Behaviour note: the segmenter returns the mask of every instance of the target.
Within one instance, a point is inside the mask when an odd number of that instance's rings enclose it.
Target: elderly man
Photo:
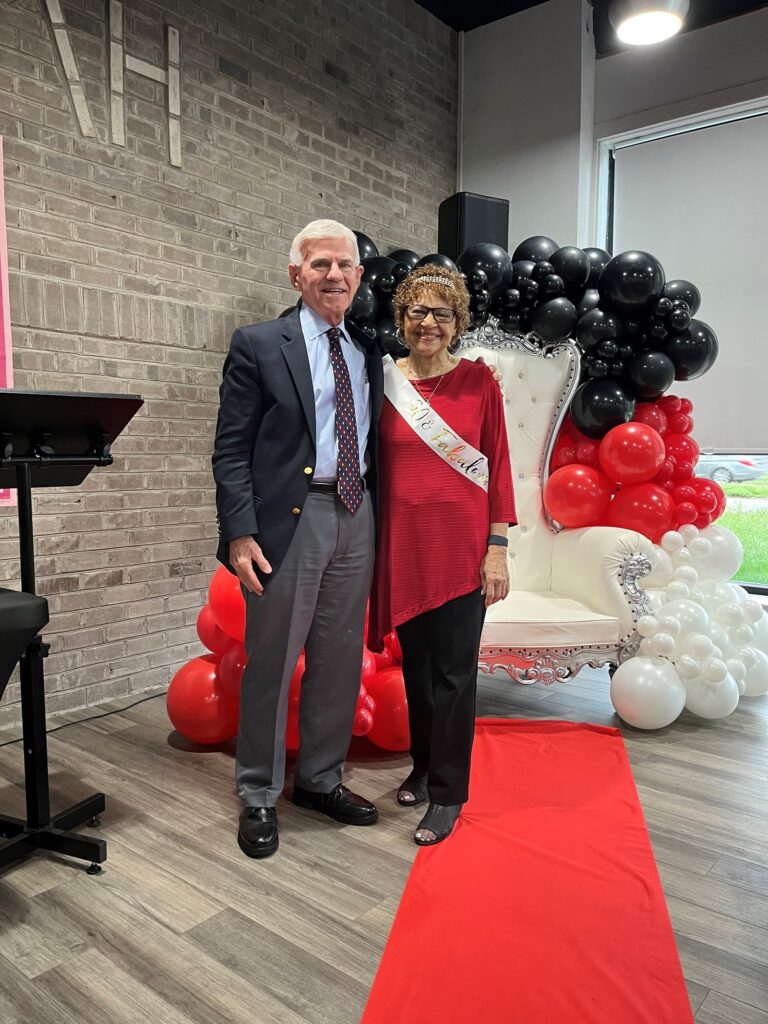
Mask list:
[[[301,746],[296,766],[293,802],[347,824],[368,825],[378,820],[376,807],[341,784],[359,688],[365,611],[373,566],[376,453],[376,429],[383,393],[381,357],[374,343],[344,319],[362,276],[356,237],[337,221],[318,220],[305,227],[293,241],[288,268],[291,284],[301,294],[301,307],[283,319],[236,329],[224,368],[213,460],[220,534],[218,558],[238,575],[246,594],[246,667],[243,677],[235,781],[243,805],[238,834],[239,847],[250,857],[265,857],[277,851],[279,836],[275,807],[284,785],[286,726],[290,680],[303,646],[305,661],[300,710]]]

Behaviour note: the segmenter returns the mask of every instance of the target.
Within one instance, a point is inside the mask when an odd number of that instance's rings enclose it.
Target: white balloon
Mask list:
[[[692,540],[696,539],[699,535],[699,529],[692,524],[684,524],[678,531],[685,541],[686,545],[690,544]]]
[[[673,665],[667,660],[660,658],[633,657],[620,665],[611,680],[610,695],[615,710],[626,723],[640,729],[660,729],[670,724],[680,715],[686,700],[686,691]]]
[[[767,654],[768,654],[768,615],[764,612],[763,616],[755,625],[755,635],[751,645]]]
[[[737,683],[730,675],[726,675],[723,679],[717,682],[711,682],[702,678],[687,685],[686,690],[687,695],[685,705],[688,710],[702,718],[713,719],[722,718],[732,713],[738,704],[740,694]]]
[[[741,625],[730,631],[730,636],[734,645],[741,646],[749,646],[753,644],[755,632],[754,627],[747,625]]]
[[[681,631],[680,623],[674,617],[660,614],[657,619],[659,631],[660,630],[677,638]]]
[[[689,600],[675,600],[665,605],[663,609],[664,616],[675,618],[681,626],[681,635],[689,636],[695,633],[708,633],[710,622],[709,616],[703,607]]]
[[[693,557],[686,547],[672,554],[672,561],[674,566],[693,565]]]
[[[681,565],[673,571],[673,579],[684,583],[690,587],[695,586],[698,581],[698,574],[694,568],[690,565]]]
[[[760,650],[755,649],[751,649],[755,657],[755,661],[753,665],[747,667],[744,679],[745,683],[744,695],[749,697],[758,696],[768,693],[768,656]]]
[[[757,625],[762,619],[764,613],[762,606],[759,602],[748,598],[743,604],[742,608],[746,622],[752,625]]]
[[[649,615],[641,615],[637,621],[637,632],[642,637],[652,637],[658,630],[658,624],[655,616]]]
[[[708,635],[715,645],[724,653],[729,652],[733,645],[730,636],[723,626],[716,622],[712,621],[709,628]]]
[[[737,679],[736,682],[739,692],[740,696],[745,694],[745,690],[746,686],[745,680],[743,679]]]
[[[690,598],[690,587],[685,583],[681,581],[672,579],[674,580],[666,586],[665,592],[668,600],[673,601]]]
[[[714,645],[710,657],[715,658],[720,660],[724,660],[724,656],[723,651],[718,645]]]
[[[688,549],[694,558],[694,564],[697,557],[708,555],[711,551],[711,543],[706,539],[702,537],[694,537],[687,545]]]
[[[753,667],[757,661],[758,650],[749,646],[736,649],[735,655],[744,663],[747,670]]]
[[[701,664],[701,674],[706,681],[714,682],[718,682],[725,678],[728,674],[728,670],[724,661],[714,657],[704,658]]]
[[[668,531],[661,537],[660,546],[667,552],[672,554],[681,550],[685,545],[684,537],[677,531]]]
[[[652,646],[652,638],[642,638],[638,646],[638,654],[642,656],[654,656],[654,650]]]
[[[722,604],[713,610],[712,614],[716,621],[727,627],[731,628],[741,626],[744,620],[743,606],[734,602]]]
[[[675,649],[676,644],[675,639],[672,635],[662,632],[657,632],[649,641],[648,645],[653,653],[661,657],[665,657],[671,655]]]
[[[743,558],[743,547],[737,536],[731,531],[724,527],[713,524],[702,531],[702,536],[711,542],[712,548],[709,554],[697,558],[696,565],[701,580],[728,580],[736,574],[741,566]]]
[[[681,651],[688,653],[694,658],[699,659],[710,657],[715,646],[709,636],[702,634],[695,634],[686,639],[681,645]]]
[[[699,662],[689,655],[685,654],[675,661],[675,666],[679,676],[683,680],[692,680],[700,675],[699,666]]]
[[[696,588],[699,595],[699,599],[703,605],[711,611],[715,608],[725,603],[738,603],[736,599],[730,584],[721,581],[705,580],[700,580]]]
[[[729,658],[726,662],[727,670],[737,682],[743,681],[746,674],[746,667],[743,661],[737,658]]]
[[[738,603],[743,603],[750,599],[749,593],[741,586],[732,582],[728,582],[726,585],[730,591],[732,596],[730,600],[735,601]]]
[[[645,589],[665,587],[672,579],[673,567],[671,559],[668,553],[657,545],[654,545],[654,550],[655,556],[653,560],[651,573],[639,580],[640,585]]]

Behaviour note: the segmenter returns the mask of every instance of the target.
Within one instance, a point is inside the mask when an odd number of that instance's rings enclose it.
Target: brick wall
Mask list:
[[[456,144],[456,36],[411,0],[245,0],[241,3],[133,0],[125,2],[125,48],[134,58],[164,64],[163,21],[180,28],[182,167],[169,164],[165,86],[127,70],[125,80],[126,147],[109,142],[106,0],[62,3],[97,137],[81,136],[43,5],[35,0],[0,0],[0,130],[4,143],[15,379],[16,387],[142,394],[146,405],[114,449],[115,466],[95,472],[80,489],[36,492],[38,585],[51,607],[47,680],[49,710],[65,709],[165,684],[177,666],[200,651],[194,625],[214,565],[215,527],[210,461],[220,368],[234,326],[274,316],[293,301],[285,269],[290,240],[308,219],[331,215],[368,234],[381,246],[435,251],[438,201],[454,191]],[[18,586],[16,511],[0,508],[0,585]],[[0,725],[18,717],[18,685],[12,682],[0,709]]]

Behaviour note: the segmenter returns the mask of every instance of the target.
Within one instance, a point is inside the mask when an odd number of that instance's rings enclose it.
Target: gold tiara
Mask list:
[[[436,275],[424,275],[417,278],[419,283],[431,283],[440,284],[452,289],[454,288],[454,283],[449,278]]]

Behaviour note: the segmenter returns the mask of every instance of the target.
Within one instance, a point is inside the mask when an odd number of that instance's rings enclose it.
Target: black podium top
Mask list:
[[[109,464],[109,448],[144,402],[140,396],[77,392],[73,393],[7,389],[0,391],[0,488],[16,487],[17,481],[16,466],[25,461],[30,464],[32,486],[70,486],[80,484],[94,466]]]

